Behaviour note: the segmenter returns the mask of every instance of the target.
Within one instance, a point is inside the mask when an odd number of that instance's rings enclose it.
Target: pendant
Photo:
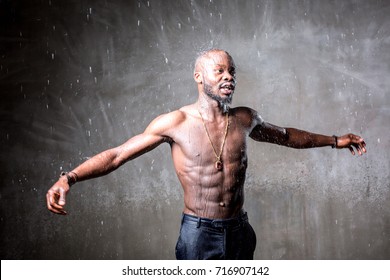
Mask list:
[[[215,168],[219,171],[221,171],[223,167],[223,165],[221,161],[222,160],[217,160],[215,163]]]

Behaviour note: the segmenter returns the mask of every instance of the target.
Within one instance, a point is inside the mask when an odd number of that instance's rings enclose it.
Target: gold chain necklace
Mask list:
[[[221,171],[223,167],[221,157],[225,143],[227,136],[229,124],[229,115],[230,114],[226,113],[226,125],[223,142],[222,143],[219,154],[217,154],[216,150],[212,142],[204,120],[202,115],[198,108],[198,112],[202,120],[203,125],[207,135],[209,141],[213,150],[214,154],[216,158],[215,164],[215,168],[219,171]]]

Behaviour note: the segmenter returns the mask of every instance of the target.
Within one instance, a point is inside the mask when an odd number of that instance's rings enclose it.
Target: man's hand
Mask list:
[[[70,188],[69,184],[60,178],[48,191],[46,195],[47,202],[47,206],[50,211],[54,213],[62,215],[66,215],[67,213],[64,209],[64,207],[66,203],[65,197]]]
[[[366,153],[366,144],[363,139],[360,136],[352,134],[347,134],[336,138],[338,139],[337,140],[336,148],[340,149],[344,148],[348,148],[354,156],[355,154],[354,147],[360,156],[364,154],[362,153]]]

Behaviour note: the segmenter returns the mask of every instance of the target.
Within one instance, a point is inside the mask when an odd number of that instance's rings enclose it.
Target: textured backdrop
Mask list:
[[[245,105],[257,109],[266,121],[282,126],[290,126],[328,135],[353,132],[364,136],[369,153],[362,157],[351,156],[348,150],[319,149],[295,150],[268,144],[250,142],[245,206],[258,237],[255,259],[390,259],[390,253],[390,132],[390,1],[220,1],[216,0],[144,1],[62,1],[58,0],[24,1],[0,0],[0,210],[0,242],[2,259],[173,259],[183,205],[182,192],[171,162],[169,145],[165,144],[107,176],[74,185],[68,197],[68,216],[57,216],[46,210],[45,195],[62,170],[70,170],[94,154],[121,143],[141,132],[150,121],[160,114],[174,110],[197,100],[197,89],[192,77],[193,61],[199,51],[214,47],[228,50],[236,60],[238,84],[233,105]]]

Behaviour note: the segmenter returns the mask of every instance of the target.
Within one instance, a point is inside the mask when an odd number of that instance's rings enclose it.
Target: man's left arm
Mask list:
[[[360,155],[366,152],[366,145],[362,137],[351,133],[340,136],[327,136],[293,128],[284,128],[276,126],[266,122],[261,122],[256,125],[250,134],[251,138],[257,141],[262,141],[276,144],[298,149],[302,149],[320,147],[329,146],[339,149],[348,148],[353,155],[355,155],[355,150]]]

